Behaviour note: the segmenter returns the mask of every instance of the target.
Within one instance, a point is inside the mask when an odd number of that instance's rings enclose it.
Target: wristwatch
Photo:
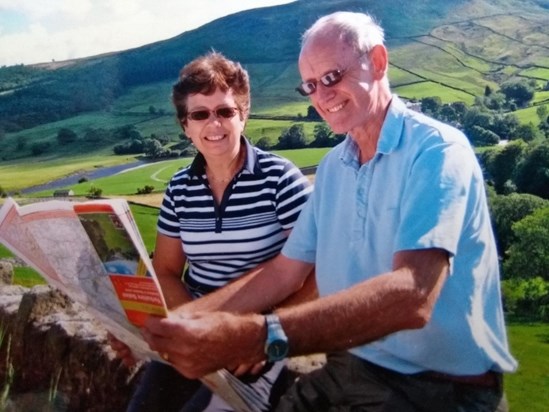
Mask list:
[[[287,356],[289,349],[288,339],[281,325],[279,318],[276,314],[267,314],[265,318],[267,329],[267,337],[265,345],[265,353],[267,356],[268,361],[273,362],[281,360]]]

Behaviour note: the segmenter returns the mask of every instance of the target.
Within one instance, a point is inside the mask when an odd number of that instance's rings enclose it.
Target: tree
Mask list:
[[[88,127],[84,132],[83,141],[87,143],[98,143],[110,140],[112,134],[109,130],[101,128],[94,128]]]
[[[467,105],[463,102],[459,101],[455,102],[452,102],[450,105],[452,109],[453,109],[455,113],[457,118],[456,119],[458,122],[462,123],[465,115],[468,111],[469,109]]]
[[[72,129],[66,128],[62,128],[58,130],[57,136],[57,140],[60,145],[66,145],[72,143],[76,141],[78,136],[77,135]]]
[[[484,157],[484,164],[485,168],[492,180],[496,191],[499,194],[505,194],[504,190],[506,182],[513,180],[519,164],[522,159],[527,146],[522,140],[518,140],[509,143],[503,147],[499,147],[492,151],[488,152],[488,156]]]
[[[486,107],[492,110],[502,110],[507,104],[506,97],[503,93],[499,92],[494,92],[496,93],[492,93],[488,96],[485,96],[482,100],[482,104]]]
[[[533,195],[524,193],[513,193],[509,195],[496,195],[490,197],[490,209],[500,257],[504,257],[506,252],[515,240],[515,236],[512,228],[515,223],[530,215],[535,211],[542,208],[549,207],[549,201]]]
[[[441,98],[437,96],[432,96],[434,97],[426,97],[421,99],[421,108],[422,112],[432,116],[437,117],[439,111],[442,105],[442,103]]]
[[[116,145],[113,148],[114,153],[118,155],[129,154],[134,154],[143,153],[145,149],[144,141],[141,139],[133,139],[128,142]]]
[[[48,150],[50,146],[50,142],[36,142],[31,145],[31,152],[33,156],[38,156],[44,153]]]
[[[322,120],[322,119],[315,107],[311,105],[309,105],[307,109],[307,119],[310,120]]]
[[[536,113],[540,121],[541,122],[545,122],[547,118],[548,110],[548,108],[546,104],[544,105],[539,105],[536,109]]]
[[[273,146],[274,148],[275,144],[270,137],[266,136],[262,136],[255,144],[255,146],[263,150],[270,150]]]
[[[532,99],[534,97],[535,89],[531,82],[523,80],[511,80],[501,85],[501,91],[506,97],[508,101],[513,101],[520,107],[525,107]]]
[[[303,124],[299,123],[297,124],[293,124],[290,128],[285,130],[279,138],[279,142],[277,146],[278,149],[296,149],[303,148],[307,146],[306,136],[305,136]]]
[[[534,140],[538,137],[538,130],[531,122],[527,124],[522,124],[517,127],[515,133],[515,137],[513,138],[517,138],[522,140],[526,142],[530,142]]]
[[[161,143],[156,139],[147,139],[144,141],[143,150],[144,154],[148,157],[153,159],[162,157],[166,154],[164,149]]]
[[[549,249],[547,246],[549,243],[549,207],[545,207],[537,210],[516,223],[512,227],[516,239],[510,247],[507,253],[507,259],[503,262],[504,273],[507,278],[512,278],[516,277],[527,278],[542,277],[545,281],[549,281]]]
[[[455,123],[459,122],[459,119],[455,109],[450,105],[448,104],[444,104],[441,108],[439,112],[439,119],[445,122],[450,123]]]
[[[516,131],[520,124],[519,120],[517,116],[513,114],[507,114],[503,115],[498,113],[493,115],[489,124],[488,129],[498,135],[501,139],[510,140],[516,137]]]
[[[136,194],[140,195],[149,194],[153,192],[155,188],[151,185],[145,185],[144,187],[140,188],[138,188]]]
[[[324,123],[321,123],[314,126],[314,140],[311,142],[310,147],[330,147],[334,146],[336,142],[334,138],[334,135],[330,128]]]
[[[93,199],[100,198],[102,194],[102,189],[92,185],[89,190],[88,193],[88,197]]]
[[[469,131],[468,135],[469,139],[473,145],[478,146],[486,146],[495,145],[499,143],[500,137],[489,129],[486,129],[480,126],[474,125]]]
[[[541,132],[546,138],[549,137],[549,118],[548,114],[549,110],[548,107],[549,105],[545,104],[541,105],[536,108],[536,113],[540,121],[538,127]],[[548,84],[549,86],[549,81]]]
[[[463,129],[466,135],[471,139],[470,133],[474,126],[477,126],[489,130],[491,126],[493,118],[493,115],[484,109],[477,107],[473,107],[464,113],[462,120]]]
[[[549,313],[549,283],[539,276],[532,278],[513,278],[503,280],[501,285],[505,310],[509,315],[541,319],[547,321]]]
[[[529,149],[525,155],[523,162],[519,165],[515,181],[518,191],[536,195],[549,200],[549,141],[545,141],[532,147],[532,143]]]
[[[142,139],[142,137],[140,133],[136,129],[134,125],[127,125],[118,128],[114,130],[113,135],[116,140],[138,140]]]

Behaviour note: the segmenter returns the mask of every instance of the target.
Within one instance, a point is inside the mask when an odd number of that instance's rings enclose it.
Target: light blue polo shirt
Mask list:
[[[350,136],[326,155],[319,166],[315,180],[315,188],[282,251],[286,257],[315,263],[319,290],[322,296],[338,292],[362,281],[392,270],[392,257],[397,251],[436,248],[447,250],[451,257],[451,272],[442,290],[429,323],[423,329],[401,331],[369,344],[354,348],[350,352],[379,365],[405,374],[431,370],[460,375],[480,374],[488,370],[511,371],[516,368],[516,362],[509,352],[501,303],[498,260],[485,194],[482,172],[467,138],[457,129],[407,109],[398,96],[393,96],[381,133],[375,157],[361,166],[358,161],[358,148]],[[364,327],[368,327],[368,319],[363,319]]]

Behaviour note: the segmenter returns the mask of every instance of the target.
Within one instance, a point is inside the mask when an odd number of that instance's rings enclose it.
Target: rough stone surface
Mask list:
[[[5,410],[36,410],[17,405],[26,405],[34,399],[36,406],[43,405],[42,397],[51,398],[50,407],[55,404],[55,411],[124,411],[135,381],[136,370],[130,370],[120,363],[106,342],[106,332],[100,325],[94,322],[88,314],[60,292],[47,286],[39,286],[29,289],[18,286],[0,286],[0,324],[4,337],[0,350],[0,381],[4,387],[7,380],[6,365],[11,363],[14,371],[13,380],[10,385],[10,400]]]
[[[14,273],[13,266],[11,263],[4,261],[0,261],[0,285],[11,285],[13,282],[13,277]]]
[[[126,367],[117,359],[107,343],[105,329],[82,308],[60,292],[48,286],[36,286],[31,289],[13,285],[0,286],[0,338],[0,367],[0,388],[9,386],[10,400],[4,406],[4,411],[45,411],[68,412],[72,411],[105,412],[124,411],[143,368],[139,367],[132,369]],[[325,362],[323,354],[289,359],[289,385],[294,378],[319,367]],[[14,371],[13,380],[9,382],[7,368],[11,363]]]

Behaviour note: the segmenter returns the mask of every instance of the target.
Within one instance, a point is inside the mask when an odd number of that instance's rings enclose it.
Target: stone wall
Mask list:
[[[13,377],[9,389],[10,400],[5,407],[5,411],[53,411],[124,411],[140,368],[132,370],[120,363],[106,342],[106,331],[80,307],[58,291],[48,286],[39,286],[29,289],[20,286],[4,285],[0,287],[0,327],[4,334],[0,355],[0,384],[7,390],[9,364],[13,365]]]

